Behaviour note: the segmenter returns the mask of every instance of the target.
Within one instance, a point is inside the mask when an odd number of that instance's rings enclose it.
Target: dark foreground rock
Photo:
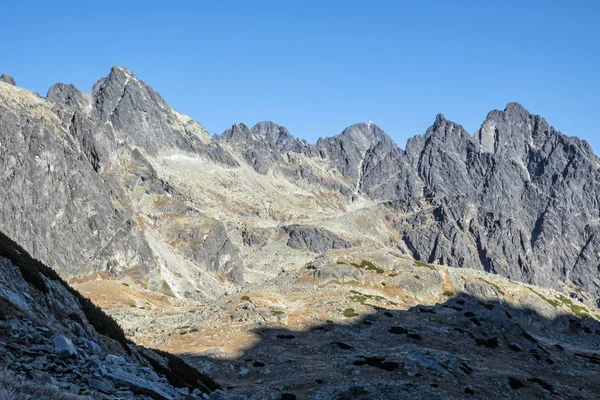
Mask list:
[[[67,285],[51,270],[33,259],[20,247],[0,233],[0,398],[11,400],[17,386],[20,398],[38,398],[69,399],[146,399],[165,400],[210,398],[219,387],[211,378],[202,374],[174,356],[139,347],[126,340],[121,329],[113,320]],[[218,398],[231,398],[221,392]]]

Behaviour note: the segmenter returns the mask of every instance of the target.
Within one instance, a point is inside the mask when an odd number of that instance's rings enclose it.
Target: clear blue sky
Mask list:
[[[407,137],[424,133],[438,112],[475,132],[489,111],[516,100],[568,135],[584,137],[600,152],[600,130],[597,120],[600,113],[600,1],[509,0],[497,1],[307,1],[92,1],[5,1],[0,19],[1,54],[0,69],[14,76],[19,85],[43,94],[55,82],[73,83],[83,91],[89,91],[96,80],[107,75],[112,65],[126,66],[161,93],[171,106],[201,122],[212,133],[220,133],[237,121],[251,125],[261,120],[272,120],[287,127],[296,136],[312,141],[321,136],[333,136],[352,123],[373,120],[404,147]]]

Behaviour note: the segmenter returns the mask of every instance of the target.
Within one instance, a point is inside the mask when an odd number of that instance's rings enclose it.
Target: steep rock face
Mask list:
[[[201,143],[202,139],[206,140],[207,133],[199,126],[195,136],[185,131],[176,131],[173,127],[177,117],[159,94],[146,84],[138,80],[129,70],[119,67],[113,67],[109,75],[95,84],[92,93],[92,113],[98,120],[111,123],[115,130],[122,133],[129,142],[144,149],[151,154],[155,154],[161,146],[168,147],[174,147],[191,152],[195,144]]]
[[[397,145],[376,125],[369,122],[356,124],[347,128],[340,134],[331,138],[321,139],[316,143],[314,152],[323,157],[329,158],[334,166],[340,171],[345,178],[358,187],[360,183],[363,162],[366,152],[378,144],[382,145],[386,148],[392,150],[396,149]]]
[[[210,140],[210,136],[202,126],[195,121],[169,107],[162,97],[147,84],[139,80],[131,71],[121,67],[113,67],[107,77],[100,80],[94,85],[91,95],[92,115],[98,120],[111,124],[121,139],[132,146],[137,147],[152,156],[156,155],[160,152],[171,152],[175,150],[202,155],[213,161],[232,166],[238,165],[234,159],[215,142]]]
[[[273,163],[282,162],[284,153],[292,152],[299,153],[308,148],[308,144],[293,137],[286,128],[269,121],[264,121],[258,123],[250,129],[245,124],[238,124],[234,125],[217,137],[217,140],[225,142],[231,145],[241,154],[245,161],[255,169],[259,174],[266,174],[269,170],[269,166]]]
[[[544,286],[556,286],[559,281],[575,285],[595,293],[600,293],[600,276],[597,262],[591,254],[598,254],[597,240],[599,204],[598,161],[587,143],[575,138],[569,138],[552,129],[543,118],[529,114],[522,106],[512,102],[502,111],[492,111],[473,138],[459,126],[439,116],[423,138],[412,139],[407,146],[407,154],[423,185],[423,196],[433,211],[424,209],[402,220],[397,226],[409,248],[418,259],[458,266],[476,267],[516,279]]]
[[[128,144],[119,142],[121,135],[109,125],[96,120],[89,114],[88,97],[71,85],[56,84],[49,91],[46,100],[26,90],[0,83],[0,192],[4,200],[0,212],[0,226],[35,256],[52,266],[66,279],[81,278],[98,273],[104,277],[120,277],[126,275],[140,285],[156,290],[167,290],[164,281],[171,273],[164,269],[176,270],[177,266],[167,262],[148,241],[152,238],[146,228],[159,230],[159,241],[174,240],[164,244],[178,249],[184,258],[178,265],[190,261],[197,274],[183,278],[194,289],[187,292],[196,293],[196,285],[203,285],[203,279],[216,279],[209,276],[198,277],[198,271],[228,276],[237,283],[243,283],[243,264],[236,246],[232,244],[222,223],[186,206],[168,182],[159,179],[153,167],[140,150],[130,148]],[[195,240],[179,241],[172,238],[174,226],[185,220],[188,225],[199,227]],[[157,204],[167,205],[170,210],[164,213]]]
[[[0,84],[0,194],[4,200],[0,211],[0,228],[12,236],[36,257],[51,265],[67,277],[101,271],[118,274],[125,269],[136,269],[147,272],[155,265],[147,245],[132,218],[132,211],[123,195],[108,173],[112,164],[111,155],[117,146],[109,131],[76,110],[56,107],[25,90]]]
[[[397,147],[391,147],[382,142],[373,145],[366,153],[361,168],[361,178],[358,185],[361,192],[375,200],[384,201],[393,201],[401,203],[406,207],[414,203],[422,194],[422,182],[417,178],[417,174],[410,164],[407,155],[402,150]]]

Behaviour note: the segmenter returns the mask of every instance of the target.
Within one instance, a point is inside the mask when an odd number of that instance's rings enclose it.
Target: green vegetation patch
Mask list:
[[[496,284],[481,278],[480,278],[482,281],[494,287],[498,293],[502,294],[500,295],[505,295],[504,291]]]
[[[573,301],[569,298],[563,295],[557,295],[556,298],[558,299],[576,315],[581,318],[589,318],[591,317],[586,307],[573,303]]]
[[[354,290],[351,290],[352,296],[350,296],[350,300],[364,305],[369,305],[365,303],[367,302],[365,301],[370,300],[381,302],[385,302],[391,305],[397,305],[397,304],[381,296],[375,295],[364,294]]]
[[[246,301],[251,302],[251,298],[249,296],[245,295],[241,297],[242,302],[243,301]]]
[[[556,308],[560,306],[561,306],[561,302],[556,300],[549,299],[540,293],[531,288],[528,288],[529,290],[547,302],[551,305]]]
[[[581,318],[591,318],[589,311],[586,307],[576,304],[569,298],[563,295],[556,295],[555,297],[557,300],[550,299],[544,296],[540,293],[536,291],[531,288],[528,289],[547,302],[554,307],[557,308],[561,306],[564,306],[571,310],[572,313]]]
[[[344,310],[343,315],[348,318],[350,318],[358,316],[358,315],[353,308],[348,308]]]
[[[284,311],[278,310],[271,310],[271,315],[275,316],[284,315],[285,313]]]
[[[451,291],[447,290],[443,292],[443,295],[449,297],[454,296],[455,293]]]
[[[379,274],[384,274],[385,270],[381,268],[376,266],[375,264],[371,262],[366,260],[361,260],[363,261],[359,264],[355,263],[351,263],[351,265],[355,266],[356,268],[363,269],[371,271],[374,271]]]
[[[421,261],[415,260],[414,263],[415,266],[420,267],[428,268],[432,270],[437,271],[437,269],[432,265],[428,263]]]
[[[581,289],[577,288],[573,289],[583,298],[587,300],[589,300],[588,296],[586,296],[585,292]]]

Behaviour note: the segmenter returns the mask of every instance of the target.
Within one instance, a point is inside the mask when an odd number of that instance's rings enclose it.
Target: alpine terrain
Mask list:
[[[373,122],[356,123],[338,134],[312,143],[296,138],[284,127],[265,120],[250,127],[241,123],[212,136],[199,123],[171,108],[156,91],[125,68],[116,66],[87,93],[63,82],[50,87],[45,97],[20,87],[5,73],[0,79],[0,327],[0,396],[17,382],[30,390],[45,390],[45,398],[379,399],[520,398],[593,399],[600,391],[600,161],[587,142],[563,134],[516,102],[490,112],[474,135],[439,113],[424,134],[410,139],[403,150]],[[16,391],[5,398],[41,398]]]

